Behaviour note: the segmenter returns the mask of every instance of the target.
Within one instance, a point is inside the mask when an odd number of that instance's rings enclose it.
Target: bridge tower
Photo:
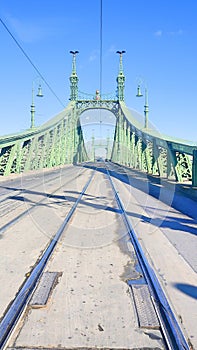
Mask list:
[[[77,51],[71,51],[69,52],[73,55],[72,60],[72,72],[70,78],[69,77],[71,85],[70,86],[70,100],[73,101],[77,101],[78,99],[78,81],[79,81],[76,70],[76,54],[79,52]]]
[[[119,101],[124,101],[124,92],[125,82],[125,78],[123,70],[122,56],[125,51],[118,51],[116,52],[120,55],[119,66],[119,73],[116,80],[117,80],[117,96]]]

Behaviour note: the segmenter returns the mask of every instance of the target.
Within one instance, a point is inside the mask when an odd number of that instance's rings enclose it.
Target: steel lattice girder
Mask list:
[[[167,178],[172,176],[177,182],[192,181],[192,185],[196,187],[197,181],[197,164],[196,166],[197,158],[196,153],[197,149],[197,145],[188,143],[182,140],[173,139],[162,135],[155,130],[148,129],[144,129],[144,126],[134,119],[130,110],[126,106],[124,102],[120,101],[119,104],[119,117],[117,121],[115,136],[115,140],[112,155],[112,160],[117,161],[121,164],[128,163],[125,160],[125,148],[129,148],[126,153],[131,155],[129,157],[131,166],[137,169],[156,175]],[[125,132],[124,125],[126,125],[130,132]],[[128,139],[128,135],[130,135],[129,141]]]
[[[145,172],[167,178],[172,175],[179,182],[187,180],[192,182],[192,186],[197,186],[197,145],[181,140],[174,139],[162,135],[155,130],[151,129],[146,129],[139,121],[134,118],[132,114],[123,101],[113,100],[80,100],[76,101],[71,101],[65,109],[55,117],[40,127],[29,129],[24,132],[0,138],[0,171],[1,175],[6,175],[45,167],[49,167],[87,160],[88,158],[84,143],[79,117],[82,112],[89,109],[106,109],[112,112],[116,117],[116,126],[111,158],[113,161],[139,169]]]
[[[75,106],[75,102],[71,102],[66,109],[44,125],[38,128],[34,128],[30,129],[25,132],[0,138],[0,171],[1,175],[8,175],[11,173],[17,173],[41,168],[62,165],[68,162],[72,163],[75,159],[83,161],[87,160],[87,155],[83,141],[82,132],[79,122],[74,117]],[[70,136],[70,138],[68,147],[65,146]],[[68,128],[69,122],[73,125],[70,124],[70,129]],[[75,154],[75,152],[80,152],[80,154]],[[74,142],[78,145],[73,146]]]

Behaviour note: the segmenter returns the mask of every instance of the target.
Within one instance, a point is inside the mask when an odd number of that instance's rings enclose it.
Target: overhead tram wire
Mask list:
[[[100,96],[102,100],[102,67],[103,51],[103,5],[102,0],[100,0]],[[101,108],[100,111],[100,139],[101,137],[101,122],[102,124],[101,115]]]
[[[100,94],[102,97],[102,65],[103,51],[102,53],[103,49],[103,37],[102,39],[103,33],[103,11],[102,0],[100,0]]]
[[[65,108],[65,106],[64,104],[56,94],[49,84],[43,76],[39,70],[35,65],[29,56],[22,47],[14,36],[9,29],[3,20],[0,17],[0,21],[6,30],[12,38],[16,44],[19,48],[30,63],[33,67],[37,73],[43,81],[47,86],[53,95],[54,95],[61,105],[62,106]]]

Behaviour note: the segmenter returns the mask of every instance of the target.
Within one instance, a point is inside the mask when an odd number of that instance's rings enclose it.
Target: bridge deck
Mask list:
[[[102,164],[97,163],[98,169],[79,206],[47,266],[45,271],[58,273],[58,278],[53,286],[51,294],[45,306],[30,308],[7,347],[20,348],[83,348],[140,349],[144,348],[163,349],[160,331],[155,326],[140,328],[137,319],[133,297],[127,279],[139,280],[139,269],[135,267],[136,262],[133,247],[128,241],[123,222],[112,192],[102,170]],[[132,172],[129,178],[116,169],[115,184],[142,245],[166,292],[178,318],[181,320],[184,331],[195,348],[197,344],[196,334],[197,314],[196,299],[196,272],[197,268],[196,255],[196,221],[170,207],[173,197],[169,189],[160,192],[160,199],[168,199],[168,205],[145,193],[151,182]],[[18,215],[25,209],[29,211],[28,215],[1,234],[1,285],[6,287],[0,289],[0,310],[1,318],[9,303],[14,297],[25,276],[34,264],[49,240],[57,229],[93,170],[77,167],[67,167],[52,173],[22,177],[21,182],[16,179],[1,183],[1,191],[12,191],[12,201],[23,204],[3,217],[2,225],[10,221],[11,217]],[[40,200],[38,208],[30,209]],[[65,183],[64,187],[55,192],[59,186]],[[27,190],[21,194],[20,188]],[[197,203],[189,202],[195,207]],[[141,183],[141,189],[136,187]],[[50,192],[51,196],[46,197]]]

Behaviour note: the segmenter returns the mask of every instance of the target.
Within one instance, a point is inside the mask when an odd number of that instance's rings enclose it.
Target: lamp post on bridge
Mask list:
[[[34,95],[34,80],[32,83],[32,100],[30,112],[31,114],[31,123],[30,128],[34,128],[35,126],[35,110]],[[42,88],[40,83],[39,82],[38,88],[38,92],[36,96],[39,97],[43,97]]]
[[[144,128],[147,129],[148,129],[148,114],[149,110],[148,99],[148,90],[145,86],[145,97],[144,112],[144,118],[145,116],[144,124]],[[136,97],[142,97],[143,95],[141,91],[141,87],[140,84],[138,84]]]

